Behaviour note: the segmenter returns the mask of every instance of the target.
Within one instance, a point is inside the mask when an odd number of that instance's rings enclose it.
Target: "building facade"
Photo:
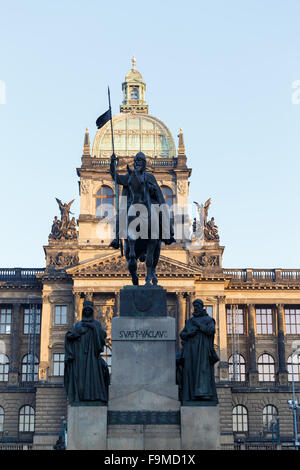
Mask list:
[[[80,211],[78,221],[69,218],[70,205],[58,201],[62,219],[55,217],[48,242],[45,248],[46,268],[34,269],[26,268],[0,269],[0,439],[2,443],[51,447],[58,439],[67,416],[67,401],[63,386],[64,360],[64,335],[80,318],[84,298],[93,299],[96,319],[106,328],[108,340],[104,356],[110,367],[110,327],[112,317],[119,314],[119,290],[131,283],[124,255],[109,246],[112,236],[112,226],[106,209],[116,205],[116,190],[109,171],[112,150],[110,121],[98,130],[91,147],[88,129],[85,134],[81,166],[76,170],[79,179]],[[167,291],[168,314],[176,318],[178,349],[180,345],[179,333],[192,312],[192,303],[195,298],[202,298],[209,313],[216,321],[215,347],[220,359],[215,369],[220,408],[221,440],[224,448],[240,441],[247,443],[279,442],[289,444],[294,440],[293,414],[287,402],[292,396],[292,380],[294,379],[296,394],[300,392],[300,372],[297,356],[292,363],[292,354],[300,345],[300,269],[229,269],[222,266],[224,246],[220,245],[218,230],[213,218],[208,219],[209,200],[203,205],[198,205],[199,221],[183,220],[183,226],[193,227],[190,238],[184,237],[175,244],[163,247],[157,270],[159,282]],[[142,150],[147,158],[147,171],[154,174],[168,205],[187,206],[190,175],[182,131],[180,129],[177,144],[165,123],[149,114],[145,96],[146,85],[133,60],[132,69],[128,72],[122,85],[123,99],[119,114],[113,117],[115,152],[118,157],[118,172],[125,173],[127,164],[132,165],[135,154]],[[144,264],[139,265],[141,278],[145,272]]]

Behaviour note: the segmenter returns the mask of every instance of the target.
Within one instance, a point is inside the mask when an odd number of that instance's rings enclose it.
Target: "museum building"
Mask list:
[[[84,299],[93,300],[95,317],[107,331],[107,346],[102,356],[111,366],[111,318],[119,314],[120,290],[131,282],[125,257],[118,251],[108,246],[111,240],[111,225],[106,222],[106,206],[116,206],[116,190],[109,170],[112,151],[111,125],[109,121],[96,131],[92,147],[87,129],[85,133],[81,166],[76,170],[79,179],[80,211],[78,221],[69,218],[71,202],[67,204],[57,200],[61,214],[61,220],[55,216],[47,244],[44,248],[46,268],[0,268],[0,447],[52,448],[65,426],[67,414],[67,400],[63,385],[64,365],[64,336],[80,318]],[[163,245],[157,271],[159,283],[167,292],[168,315],[176,319],[177,335],[177,347],[181,348],[179,334],[192,312],[192,301],[198,297],[204,301],[207,311],[216,321],[215,348],[220,360],[215,367],[216,382],[219,401],[221,442],[224,449],[245,446],[292,445],[294,438],[293,413],[288,404],[294,382],[296,394],[300,391],[300,373],[298,356],[291,356],[300,345],[300,269],[271,269],[227,268],[222,266],[223,249],[213,217],[208,217],[209,200],[201,206],[204,211],[204,232],[199,244],[199,220],[194,220],[191,238],[168,246]],[[146,99],[146,85],[133,60],[132,67],[122,84],[123,98],[119,114],[112,117],[115,152],[118,158],[118,173],[126,173],[127,164],[133,166],[133,157],[141,150],[147,157],[147,171],[154,174],[168,205],[186,206],[188,202],[190,175],[183,134],[180,129],[176,144],[168,127],[157,118],[149,114]],[[144,263],[139,264],[140,277],[145,275]],[[113,432],[114,422],[108,422],[108,432]],[[199,198],[210,196],[199,194]],[[183,221],[191,226],[190,220]]]

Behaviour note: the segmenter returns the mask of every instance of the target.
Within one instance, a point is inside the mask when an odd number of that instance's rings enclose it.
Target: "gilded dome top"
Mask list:
[[[126,74],[125,79],[126,82],[131,81],[138,81],[142,82],[143,80],[143,78],[140,72],[136,70],[135,66],[136,64],[136,60],[134,56],[132,59],[132,69]]]

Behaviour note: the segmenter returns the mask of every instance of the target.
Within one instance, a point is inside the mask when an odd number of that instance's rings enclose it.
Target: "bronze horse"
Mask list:
[[[127,165],[128,174],[122,175],[118,174],[115,169],[116,156],[111,156],[111,175],[115,182],[123,186],[123,196],[127,196],[127,237],[124,242],[125,254],[129,271],[134,285],[138,285],[137,261],[146,262],[146,273],[145,286],[157,285],[156,267],[159,259],[162,240],[167,244],[175,242],[173,235],[173,226],[170,220],[170,215],[162,193],[153,175],[145,171],[146,167],[146,157],[141,151],[135,156],[134,163],[134,170]],[[168,217],[169,230],[169,234],[167,238],[162,235],[161,212],[158,218],[152,219],[152,210],[155,204],[158,207],[162,208],[164,215]],[[117,222],[117,228],[116,239],[110,244],[114,248],[119,248],[119,231]]]

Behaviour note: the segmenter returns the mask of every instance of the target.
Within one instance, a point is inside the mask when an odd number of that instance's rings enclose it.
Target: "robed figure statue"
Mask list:
[[[65,360],[64,383],[65,388],[68,398],[70,404],[81,402],[94,401],[101,402],[106,405],[108,398],[109,373],[107,364],[100,355],[104,350],[106,334],[100,323],[93,318],[93,302],[85,300],[83,305],[82,320],[76,323],[71,331],[67,332],[65,336]]]
[[[182,362],[183,366],[182,371],[181,398],[182,402],[211,402],[218,404],[214,374],[214,364],[220,360],[214,349],[215,320],[207,314],[202,300],[198,299],[193,302],[194,310],[193,317],[187,320],[184,328],[180,334],[182,341]]]

